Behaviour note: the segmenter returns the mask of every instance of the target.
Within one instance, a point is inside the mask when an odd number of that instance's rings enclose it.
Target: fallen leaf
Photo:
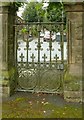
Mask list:
[[[62,114],[65,115],[65,113]]]
[[[42,111],[45,113],[46,113],[46,111]]]
[[[53,110],[52,110],[53,112],[55,111]]]

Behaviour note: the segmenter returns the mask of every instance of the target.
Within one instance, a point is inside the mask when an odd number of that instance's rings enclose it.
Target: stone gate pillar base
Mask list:
[[[72,101],[77,102],[82,101],[82,57],[83,59],[82,55],[83,49],[82,43],[83,45],[83,26],[84,18],[83,20],[84,7],[84,3],[82,2],[75,2],[67,3],[69,2],[65,3],[64,3],[67,16],[67,38],[68,42],[67,40],[68,46],[67,45],[68,49],[68,56],[67,71],[64,77],[64,99],[68,101]]]
[[[82,102],[82,75],[78,76],[70,74],[71,73],[66,72],[65,76],[64,77],[64,99],[69,102],[69,101],[74,102]]]

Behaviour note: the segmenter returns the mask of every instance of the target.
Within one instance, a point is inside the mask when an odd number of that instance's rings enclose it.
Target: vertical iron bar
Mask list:
[[[63,26],[63,22],[61,25],[61,61],[63,65],[64,55],[64,39]],[[62,23],[63,21],[63,10],[62,12]]]
[[[32,52],[32,57],[31,55],[32,61],[32,66],[34,69],[34,59],[35,57],[33,53]]]
[[[63,33],[63,25],[62,23],[62,27],[61,38],[61,60],[63,64],[64,56],[64,46]]]
[[[69,61],[70,51],[69,47],[70,45],[70,34],[71,30],[70,29],[71,23],[68,19],[68,29],[67,27],[68,31],[68,36],[67,45],[68,49],[67,47],[68,53],[68,65],[70,61],[70,59]]]
[[[21,67],[25,66],[24,65],[23,60],[24,57],[22,52],[20,58],[21,58],[21,62],[19,63],[21,63]]]
[[[26,45],[27,49],[27,68],[28,66],[28,53],[29,43],[28,39],[29,41],[29,25],[27,25],[27,47]]]
[[[17,25],[16,27],[15,25],[15,65],[17,68],[17,54],[18,46],[17,48],[18,44],[17,42],[18,36]]]
[[[51,52],[52,48],[52,36],[51,25],[50,26],[50,39],[49,43],[50,53],[50,69],[52,66],[51,62],[52,60],[52,50]]]
[[[41,48],[40,43],[40,26],[38,22],[38,64],[40,68],[40,46]]]
[[[18,62],[17,57],[18,53],[17,55],[18,45],[17,41],[18,37],[18,32],[17,28],[18,30],[17,26],[13,26],[15,27],[15,32],[14,30],[15,34],[15,40],[14,53],[15,51],[14,55],[15,59],[15,64],[14,62],[16,71],[15,76],[17,86],[16,87],[18,86],[18,76],[19,78],[18,69]]]
[[[64,23],[63,22],[64,22],[63,15],[63,10],[62,12],[62,26],[61,24],[62,29],[61,34],[62,32],[61,39],[61,62],[63,66],[63,71],[64,69],[64,30],[63,32],[64,27]],[[62,87],[64,83],[63,82],[64,78],[64,74],[62,75],[60,70],[60,79],[62,83],[62,85],[61,83]],[[60,65],[60,69],[61,71],[61,67]],[[64,91],[64,87],[63,87],[63,91]]]
[[[40,50],[41,46],[40,41],[40,26],[38,21],[38,47],[37,45],[38,49],[38,86],[39,88],[38,89],[40,90],[40,83],[41,85],[40,81],[41,83],[40,78],[41,80],[40,75]]]
[[[14,54],[15,60],[15,64],[14,62],[16,71],[15,75],[16,81],[17,86],[15,87],[18,87],[18,76],[19,78],[18,69],[18,62],[17,57],[18,53],[17,55],[18,45],[17,41],[18,37],[18,30],[16,29],[18,29],[16,25],[15,28],[15,43],[14,50],[15,54],[14,52],[15,56]]]

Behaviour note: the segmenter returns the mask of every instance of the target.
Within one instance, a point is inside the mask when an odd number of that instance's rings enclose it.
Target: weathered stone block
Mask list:
[[[2,86],[0,84],[0,101],[1,103],[2,95]]]
[[[83,92],[82,83],[82,72],[79,77],[79,73],[76,73],[80,71],[78,71],[77,70],[75,75],[71,73],[70,74],[70,69],[68,73],[67,71],[64,76],[64,99],[68,101],[77,102],[83,101],[82,100],[82,90]],[[73,67],[73,73],[74,71],[74,65]]]
[[[69,102],[82,102],[82,91],[64,91],[64,99]]]

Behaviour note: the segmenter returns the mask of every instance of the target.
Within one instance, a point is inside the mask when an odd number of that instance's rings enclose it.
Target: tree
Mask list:
[[[43,21],[44,11],[42,8],[43,7],[43,3],[35,2],[29,2],[31,3],[27,3],[27,5],[22,15],[23,19],[28,22],[36,22],[41,21],[42,22]]]
[[[62,10],[63,12],[64,16],[63,14],[64,20],[65,21],[66,20],[65,15],[65,13],[63,3],[59,2],[50,2],[48,7],[47,8],[47,14],[48,12],[47,16],[49,20],[49,21],[53,22],[56,21],[61,22],[62,20]]]
[[[43,22],[48,21],[54,22],[57,21],[61,22],[62,20],[62,10],[64,14],[64,23],[66,21],[64,7],[63,8],[63,3],[59,2],[49,2],[49,5],[45,8],[47,9],[43,9],[43,3],[35,2],[29,2],[31,3],[27,3],[27,5],[22,15],[23,19],[29,22],[33,22],[42,21],[40,22],[45,21]]]
[[[17,9],[25,4],[22,2],[15,2],[14,5],[15,3],[15,8],[17,12],[19,10]]]
[[[24,3],[27,1],[25,0],[25,2],[11,2],[9,3],[10,5],[10,9],[11,7],[13,11],[17,12],[19,8],[20,7],[24,5]]]

